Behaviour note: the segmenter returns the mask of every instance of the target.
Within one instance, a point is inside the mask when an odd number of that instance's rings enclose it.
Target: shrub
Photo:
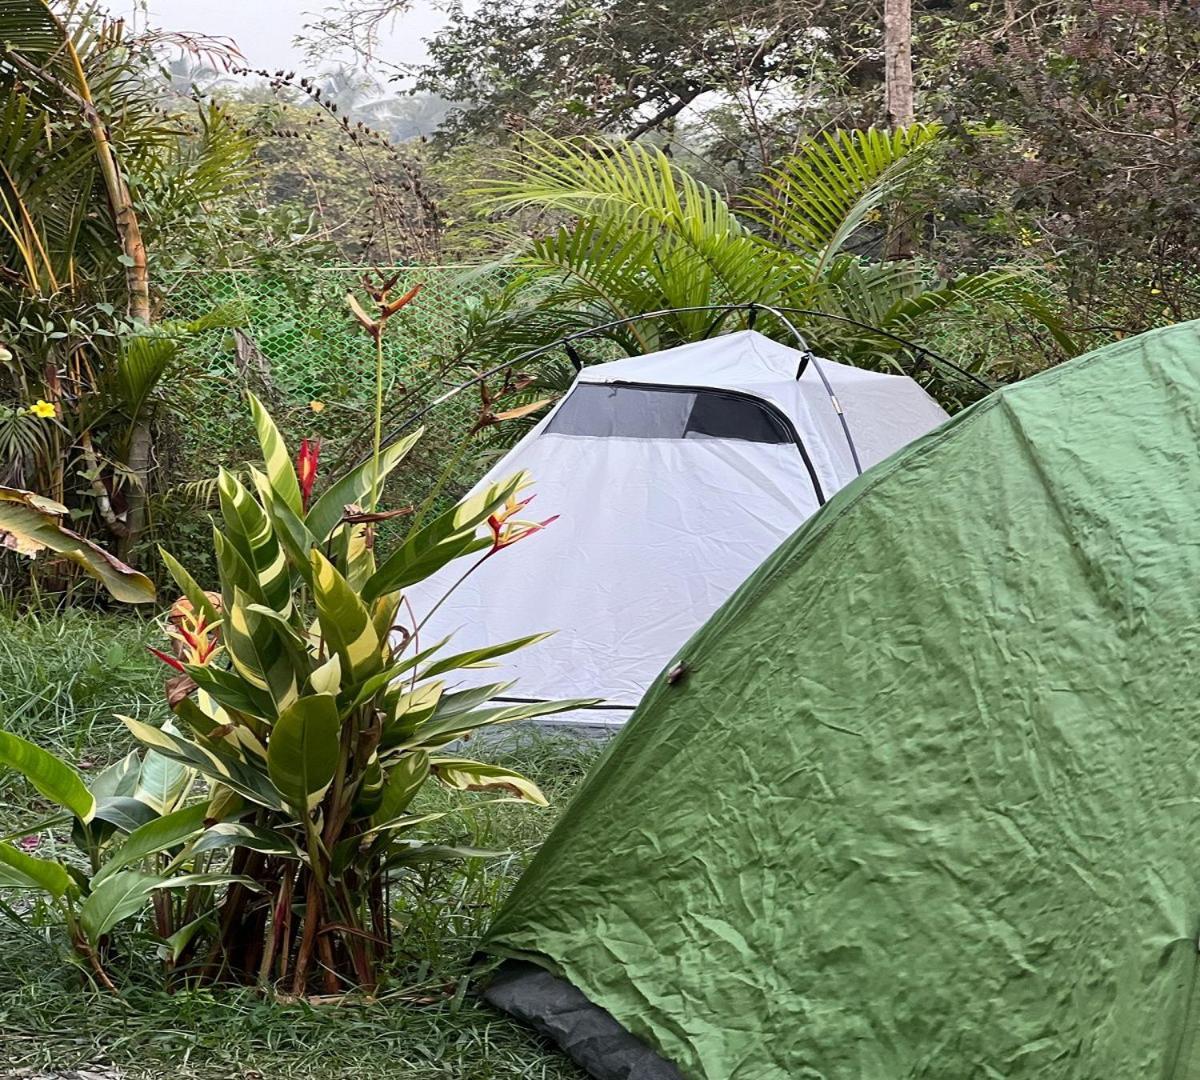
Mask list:
[[[361,508],[419,438],[420,431],[331,483],[313,500],[318,448],[305,442],[295,468],[276,425],[259,401],[250,399],[265,467],[251,470],[252,491],[228,471],[219,477],[222,524],[213,535],[221,591],[209,594],[165,551],[162,557],[184,595],[168,613],[169,649],[155,652],[177,672],[166,684],[171,717],[160,726],[122,718],[143,748],[110,767],[88,785],[74,769],[28,741],[0,731],[0,760],[19,771],[60,811],[22,831],[25,835],[68,822],[82,859],[55,861],[0,841],[0,886],[41,889],[61,912],[74,946],[109,987],[104,961],[115,926],[150,909],[165,968],[197,982],[227,980],[306,991],[376,990],[393,931],[387,900],[389,883],[420,864],[481,854],[419,840],[419,828],[437,815],[409,809],[423,784],[488,793],[503,801],[546,802],[535,784],[512,770],[461,758],[448,747],[481,728],[577,707],[581,701],[489,706],[508,683],[449,690],[446,677],[461,669],[483,667],[544,635],[448,655],[445,641],[422,647],[416,629],[397,627],[403,591],[457,558],[474,557],[471,570],[550,523],[517,521],[525,474],[497,483],[411,530],[386,559],[376,564],[373,529],[394,514]]]

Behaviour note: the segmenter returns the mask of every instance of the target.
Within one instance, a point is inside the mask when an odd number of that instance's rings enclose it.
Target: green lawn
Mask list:
[[[122,986],[121,998],[91,990],[65,944],[62,928],[23,893],[0,894],[8,913],[0,912],[0,1075],[50,1076],[89,1066],[105,1077],[140,1078],[379,1078],[481,1080],[512,1077],[576,1080],[583,1075],[529,1032],[477,1002],[468,983],[469,961],[491,914],[540,844],[562,805],[597,753],[596,746],[567,737],[519,732],[477,754],[523,770],[541,784],[553,803],[549,810],[513,805],[480,807],[438,822],[446,840],[505,853],[492,859],[433,868],[396,900],[395,918],[404,925],[389,986],[376,1005],[281,1005],[247,992],[162,992],[156,988],[153,941],[133,934],[120,939],[111,967]],[[144,652],[148,628],[132,619],[72,611],[56,616],[0,615],[0,725],[63,754],[86,769],[98,769],[131,749],[115,711],[160,720],[163,668]],[[0,774],[0,834],[16,829],[39,809],[37,795],[11,774]],[[433,805],[460,801],[433,791],[424,797]]]

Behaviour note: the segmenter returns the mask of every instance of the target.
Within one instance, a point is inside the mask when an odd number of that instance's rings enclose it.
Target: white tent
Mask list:
[[[583,369],[556,408],[487,474],[476,488],[526,469],[533,478],[534,503],[519,516],[541,520],[558,514],[556,522],[489,559],[438,609],[421,632],[430,642],[452,633],[456,652],[550,630],[556,635],[505,658],[503,672],[482,671],[477,682],[514,678],[513,699],[602,697],[612,708],[570,714],[568,722],[619,725],[672,656],[756,567],[832,494],[856,476],[855,454],[864,470],[942,422],[947,415],[915,381],[812,358],[751,330]],[[469,564],[448,566],[408,595],[418,617],[433,606]]]

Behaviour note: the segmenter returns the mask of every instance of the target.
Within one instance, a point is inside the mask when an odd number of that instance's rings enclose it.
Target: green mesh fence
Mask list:
[[[246,417],[243,390],[250,387],[267,401],[288,438],[320,437],[326,465],[357,460],[370,452],[374,386],[374,345],[348,312],[344,296],[354,289],[362,299],[362,267],[300,267],[283,271],[210,271],[182,273],[166,284],[165,316],[192,320],[236,302],[244,323],[239,331],[214,330],[195,335],[188,343],[187,385],[180,388],[180,422],[176,424],[170,474],[198,479],[211,475],[215,461],[230,464],[252,460],[256,453]],[[504,270],[481,272],[478,267],[442,266],[392,268],[384,272],[400,274],[393,296],[422,281],[425,286],[418,299],[391,322],[385,341],[386,408],[391,426],[466,376],[462,371],[445,370],[443,357],[451,351],[469,301],[505,284]],[[468,392],[425,417],[426,435],[387,493],[393,506],[421,500],[449,463],[453,472],[446,496],[460,492],[479,470],[476,455],[459,452],[476,416],[477,397]]]

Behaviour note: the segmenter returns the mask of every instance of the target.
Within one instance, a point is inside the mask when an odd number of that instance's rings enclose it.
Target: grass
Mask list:
[[[374,1006],[282,1004],[245,991],[164,992],[157,988],[153,940],[129,934],[112,967],[123,990],[120,999],[90,988],[66,945],[61,927],[44,909],[12,893],[7,899],[26,904],[21,925],[0,915],[0,1077],[100,1067],[126,1080],[172,1075],[189,1080],[284,1080],[289,1077],[340,1080],[393,1076],[411,1080],[494,1080],[519,1077],[534,1080],[578,1080],[583,1074],[528,1031],[477,1001],[471,990],[471,958],[490,918],[551,827],[554,817],[596,756],[597,746],[570,736],[522,731],[475,752],[523,771],[539,782],[553,803],[549,810],[513,805],[479,806],[440,821],[439,840],[505,852],[497,858],[434,866],[397,899],[396,915],[404,924],[388,988]],[[114,712],[161,720],[163,668],[144,651],[155,630],[137,619],[74,610],[46,616],[0,612],[0,725],[66,756],[90,771],[128,753],[130,741]],[[0,773],[0,833],[12,830],[42,809],[36,794],[18,778]],[[429,793],[430,808],[459,803],[450,793]]]

